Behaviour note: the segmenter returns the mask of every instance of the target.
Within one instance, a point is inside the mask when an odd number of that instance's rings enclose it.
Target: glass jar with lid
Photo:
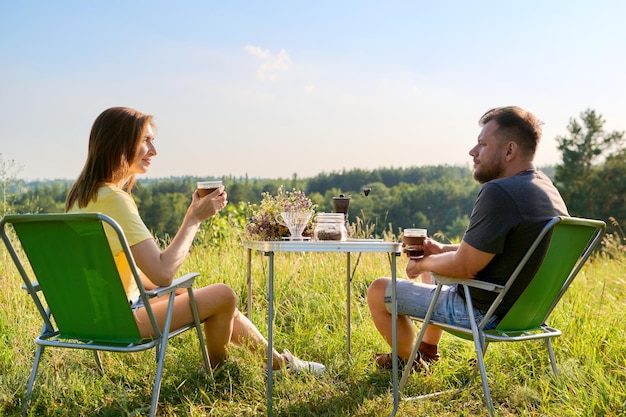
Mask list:
[[[314,239],[318,241],[346,241],[348,233],[346,228],[345,219],[345,215],[342,213],[319,213],[316,217],[316,225],[314,231]]]

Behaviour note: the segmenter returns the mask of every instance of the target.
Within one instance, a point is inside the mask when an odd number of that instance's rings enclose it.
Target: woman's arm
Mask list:
[[[227,203],[227,196],[222,186],[212,193],[201,198],[194,192],[191,203],[185,215],[180,228],[166,249],[162,251],[153,239],[145,240],[131,247],[136,264],[152,283],[158,286],[166,286],[171,283],[190,250],[192,243],[201,223],[221,210]]]

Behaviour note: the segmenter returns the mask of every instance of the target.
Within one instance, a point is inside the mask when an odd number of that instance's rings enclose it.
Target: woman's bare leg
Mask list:
[[[237,297],[231,288],[224,284],[214,284],[209,286],[193,290],[201,323],[203,321],[207,348],[212,367],[218,367],[227,357],[227,347],[233,333],[233,318],[236,311]],[[175,297],[175,302],[171,325],[171,329],[176,329],[193,322],[193,315],[190,307],[188,294],[186,292]],[[152,299],[151,306],[159,325],[163,329],[167,311],[168,297],[160,299]],[[142,336],[152,336],[153,332],[144,307],[136,310],[136,319]]]
[[[194,294],[200,319],[203,323],[208,353],[213,367],[218,367],[227,357],[227,347],[230,342],[240,347],[244,346],[249,348],[256,353],[267,355],[268,345],[267,341],[250,320],[236,308],[237,297],[231,288],[224,284],[216,284],[194,290]],[[186,291],[176,296],[171,326],[173,330],[179,328],[193,321],[193,316],[190,308],[188,295]],[[151,306],[159,324],[163,328],[167,307],[168,299],[155,299]],[[144,309],[138,309],[136,315],[142,335],[147,336],[153,333]],[[280,369],[284,362],[283,356],[273,349],[273,369]]]
[[[269,346],[268,342],[251,321],[246,316],[236,309],[233,318],[233,329],[231,341],[234,345],[241,347],[248,347],[254,353],[259,354],[263,354],[265,359],[267,357],[267,353]],[[284,363],[284,357],[273,348],[273,369],[280,369]]]

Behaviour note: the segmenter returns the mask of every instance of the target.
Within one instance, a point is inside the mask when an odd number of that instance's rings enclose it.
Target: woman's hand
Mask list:
[[[227,205],[227,195],[223,187],[219,187],[217,190],[203,197],[199,197],[196,189],[192,196],[192,201],[188,209],[182,224],[175,236],[166,249],[162,251],[152,239],[148,239],[131,247],[135,260],[140,268],[155,286],[166,286],[170,284],[189,251],[201,222],[211,217]]]
[[[228,202],[226,193],[223,186],[220,186],[213,192],[203,197],[199,197],[197,190],[193,193],[191,203],[188,210],[188,214],[201,222],[213,216],[225,207]]]

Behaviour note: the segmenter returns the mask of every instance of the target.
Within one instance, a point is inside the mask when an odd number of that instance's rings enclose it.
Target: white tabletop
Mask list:
[[[266,252],[376,252],[401,253],[401,243],[395,242],[388,242],[376,239],[349,239],[346,241],[314,241],[310,240],[300,241],[291,241],[287,240],[279,241],[255,241],[251,240],[243,242],[244,248]]]

